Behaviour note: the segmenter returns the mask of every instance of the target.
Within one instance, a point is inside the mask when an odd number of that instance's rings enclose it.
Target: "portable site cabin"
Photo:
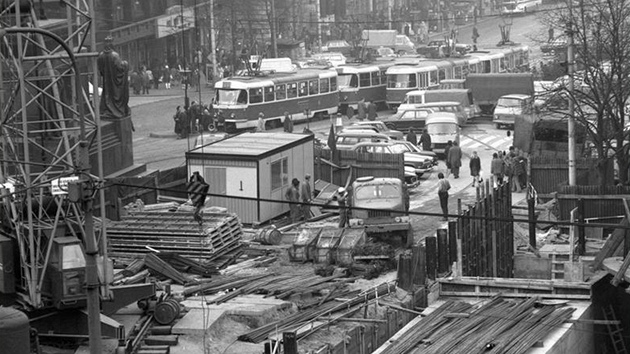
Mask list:
[[[305,174],[313,175],[314,143],[314,136],[307,134],[292,134],[280,132],[260,132],[258,133],[245,133],[207,145],[196,148],[186,153],[188,174],[198,171],[209,185],[209,194],[206,205],[221,206],[238,215],[243,223],[249,224],[268,221],[288,211],[290,206],[286,203],[269,202],[260,200],[272,200],[285,201],[285,193],[294,177],[303,183]],[[227,197],[217,197],[216,193]]]

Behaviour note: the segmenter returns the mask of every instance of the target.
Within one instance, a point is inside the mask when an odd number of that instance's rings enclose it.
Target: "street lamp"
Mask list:
[[[187,111],[189,106],[188,89],[188,74],[186,58],[187,54],[186,47],[185,34],[184,17],[184,13],[183,0],[180,0],[181,34],[182,45],[183,63],[183,72],[185,97],[184,106]]]

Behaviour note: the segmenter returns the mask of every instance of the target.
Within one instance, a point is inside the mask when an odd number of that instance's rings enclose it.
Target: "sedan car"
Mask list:
[[[352,124],[351,126],[363,127],[368,128],[366,127],[371,127],[375,129],[381,133],[389,136],[393,139],[398,140],[402,140],[404,136],[403,132],[398,130],[390,129],[386,124],[381,121],[360,121]]]
[[[415,109],[398,112],[387,119],[383,121],[389,129],[394,129],[402,131],[407,131],[408,129],[412,129],[416,132],[420,132],[424,126],[426,118],[429,114],[436,112],[432,109],[428,108],[419,108]]]

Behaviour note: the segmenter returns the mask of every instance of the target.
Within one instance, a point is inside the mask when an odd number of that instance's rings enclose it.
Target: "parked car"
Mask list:
[[[440,56],[441,48],[447,46],[447,42],[443,40],[435,40],[430,42],[426,45],[421,45],[416,48],[416,53],[429,57],[436,57]],[[464,55],[472,50],[472,46],[470,44],[456,43],[455,46],[455,51],[460,54]]]
[[[404,140],[395,140],[391,143],[406,145],[404,146],[411,152],[413,152],[421,154],[425,156],[430,159],[431,159],[433,166],[437,166],[439,160],[437,154],[433,151],[426,151],[422,150],[419,146],[413,144],[408,141]]]
[[[413,152],[404,144],[398,144],[394,142],[364,142],[354,145],[351,150],[362,153],[374,153],[397,154],[404,154],[404,162],[405,166],[413,167],[417,176],[420,177],[425,173],[432,171],[433,167],[433,160],[429,157],[420,153]]]
[[[385,134],[396,140],[401,140],[404,138],[404,134],[402,131],[391,129],[385,125],[382,121],[360,121],[352,124],[351,126],[366,127],[371,127],[375,128],[379,132]]]
[[[426,117],[430,114],[434,112],[434,110],[430,108],[416,108],[404,111],[400,111],[383,121],[390,129],[394,129],[403,131],[407,131],[409,129],[413,129],[414,132],[420,132],[424,126]]]
[[[354,131],[343,131],[339,132],[336,136],[336,146],[338,150],[352,150],[353,146],[359,143],[366,142],[386,142],[391,140],[387,135],[367,130],[358,130]]]

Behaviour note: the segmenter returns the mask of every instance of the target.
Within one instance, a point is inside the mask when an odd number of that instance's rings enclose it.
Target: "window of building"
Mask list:
[[[208,181],[213,181],[209,185],[208,193],[214,194],[227,195],[226,186],[226,168],[222,167],[205,167],[204,172],[204,179]]]

